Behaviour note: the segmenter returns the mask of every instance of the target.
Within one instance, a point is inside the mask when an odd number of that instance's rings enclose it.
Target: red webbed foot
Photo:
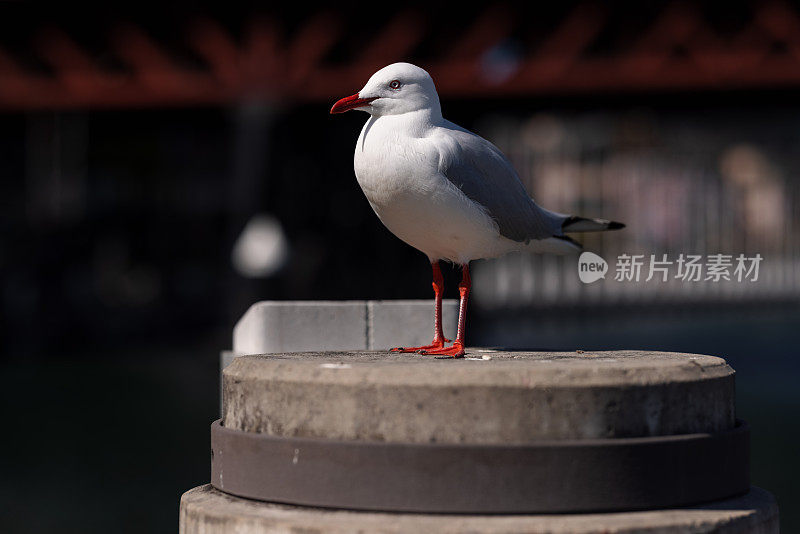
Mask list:
[[[426,350],[420,351],[420,354],[430,355],[447,356],[451,356],[454,358],[460,358],[464,357],[465,353],[464,347],[462,343],[457,340],[451,347]]]
[[[390,349],[390,352],[405,353],[411,353],[428,351],[433,350],[438,350],[443,348],[445,343],[452,341],[443,337],[441,340],[434,340],[431,344],[423,346],[415,347],[397,347]]]

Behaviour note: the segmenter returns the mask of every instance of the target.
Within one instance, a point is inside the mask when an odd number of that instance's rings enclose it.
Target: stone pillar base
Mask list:
[[[230,496],[207,485],[191,489],[182,496],[180,506],[180,534],[257,534],[294,532],[335,533],[404,533],[433,532],[447,534],[463,533],[480,534],[543,533],[557,534],[636,533],[681,534],[690,533],[751,534],[777,534],[779,529],[777,504],[773,496],[765,490],[753,486],[747,495],[702,505],[666,510],[593,514],[518,515],[463,515],[376,513],[303,507],[259,502]]]

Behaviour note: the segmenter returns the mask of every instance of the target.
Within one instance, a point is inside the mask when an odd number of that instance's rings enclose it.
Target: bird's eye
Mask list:
[[[392,89],[396,90],[400,88],[401,84],[399,80],[394,80],[390,82],[389,87]]]

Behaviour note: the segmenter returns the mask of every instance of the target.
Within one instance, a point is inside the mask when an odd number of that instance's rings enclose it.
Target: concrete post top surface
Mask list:
[[[565,439],[634,437],[724,431],[734,426],[734,372],[722,358],[702,355],[644,351],[536,352],[468,349],[467,358],[458,360],[419,355],[368,351],[290,353],[238,357],[223,373],[223,417],[226,428],[279,436],[422,443],[522,443],[539,439]]]
[[[491,349],[468,349],[464,359],[378,351],[337,351],[263,354],[238,357],[224,372],[224,376],[242,379],[296,379],[304,382],[354,384],[367,380],[372,384],[405,384],[412,386],[427,384],[444,386],[491,385],[514,387],[605,386],[640,386],[663,383],[692,382],[733,376],[734,372],[722,358],[706,355],[635,350],[566,352],[528,351],[511,351]]]
[[[755,486],[747,495],[704,505],[665,510],[617,513],[558,515],[452,515],[404,514],[332,510],[265,503],[233,497],[205,485],[186,492],[181,499],[180,513],[181,533],[249,534],[279,532],[349,533],[353,532],[386,533],[419,532],[497,534],[548,532],[554,534],[639,533],[680,534],[694,532],[778,534],[778,511],[774,496]]]

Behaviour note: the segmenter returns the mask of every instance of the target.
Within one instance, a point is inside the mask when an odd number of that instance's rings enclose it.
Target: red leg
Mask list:
[[[459,286],[460,299],[459,314],[457,337],[452,346],[448,348],[440,348],[428,350],[422,350],[421,354],[453,356],[455,358],[462,358],[465,353],[464,344],[466,313],[468,298],[471,287],[471,281],[468,264],[465,264],[462,269],[462,280]]]
[[[443,348],[445,343],[451,341],[444,337],[442,329],[442,322],[441,318],[442,312],[441,308],[443,289],[443,278],[439,263],[440,262],[436,261],[432,263],[433,279],[433,287],[435,296],[434,338],[431,344],[418,347],[402,347],[392,348],[390,352],[415,352],[425,350],[439,349]]]

